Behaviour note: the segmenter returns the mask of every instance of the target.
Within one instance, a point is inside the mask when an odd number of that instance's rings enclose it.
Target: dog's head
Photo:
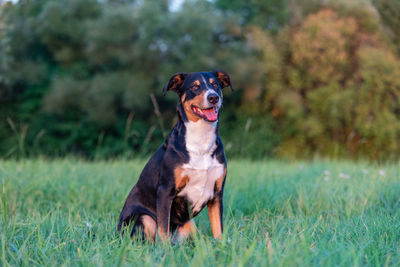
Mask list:
[[[180,99],[181,110],[184,121],[185,120],[196,122],[201,119],[211,123],[216,122],[218,119],[219,111],[222,105],[222,88],[229,86],[233,91],[233,87],[229,75],[225,72],[221,70],[217,70],[209,72],[196,72],[187,74],[185,73],[177,73],[171,77],[167,85],[163,89],[164,96],[169,89],[177,93]]]

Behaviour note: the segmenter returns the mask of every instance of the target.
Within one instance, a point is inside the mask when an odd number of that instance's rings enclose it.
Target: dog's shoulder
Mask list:
[[[186,130],[185,126],[181,123],[177,123],[174,128],[170,132],[162,146],[163,152],[164,150],[162,161],[162,167],[168,167],[172,168],[175,166],[189,161],[189,154],[186,149],[185,136]]]
[[[213,153],[212,156],[215,157],[218,162],[225,165],[226,168],[227,162],[226,164],[226,159],[225,155],[224,148],[222,140],[219,135],[217,135],[216,144],[216,148]]]

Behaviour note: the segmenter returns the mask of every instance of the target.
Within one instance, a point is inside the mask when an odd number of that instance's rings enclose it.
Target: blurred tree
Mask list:
[[[140,149],[142,143],[158,147],[163,131],[162,121],[174,117],[176,98],[172,93],[165,98],[161,98],[161,89],[172,74],[179,71],[195,71],[222,68],[235,75],[234,68],[249,51],[244,45],[244,37],[234,18],[226,19],[217,15],[219,11],[212,11],[212,4],[205,1],[190,1],[183,3],[182,8],[176,12],[169,12],[168,1],[161,5],[158,1],[104,1],[88,0],[56,1],[35,1],[21,0],[17,4],[8,6],[5,13],[6,27],[2,32],[7,40],[7,52],[8,64],[4,64],[4,75],[7,79],[7,86],[14,94],[6,99],[10,105],[5,112],[16,124],[29,124],[26,145],[33,145],[39,136],[43,144],[40,148],[46,153],[59,149],[59,153],[72,152],[87,155],[98,152],[97,146],[114,143],[107,153],[116,154],[129,148]],[[151,93],[155,94],[157,102],[165,113],[155,119],[153,105],[149,98]],[[0,142],[0,148],[6,150],[10,142]],[[129,114],[134,114],[133,124],[127,120]],[[188,16],[187,9],[197,11]],[[2,128],[10,136],[14,135],[9,130]]]
[[[398,52],[400,55],[400,13],[399,15],[400,7],[400,1],[394,0],[376,0],[375,3],[384,23],[390,36],[395,42],[397,46]]]
[[[374,158],[380,158],[385,155],[396,154],[400,152],[399,142],[400,138],[400,59],[386,47],[378,46],[372,46],[367,44],[361,46],[357,53],[358,61],[360,66],[354,82],[358,87],[356,100],[363,105],[355,105],[354,110],[354,128],[353,136],[356,138],[362,138],[363,145],[362,146],[363,152],[372,153]]]
[[[218,8],[226,12],[233,12],[239,16],[242,25],[255,25],[275,32],[286,23],[289,18],[289,0],[255,0],[245,1],[235,0],[231,1],[227,0],[217,0],[215,3]]]
[[[0,139],[0,150],[7,155],[16,151],[20,145],[18,140],[20,135],[20,129],[25,128],[23,120],[27,121],[34,117],[36,111],[40,109],[40,103],[44,90],[42,85],[46,83],[48,66],[43,60],[46,56],[46,52],[35,36],[35,26],[32,17],[36,17],[39,13],[43,3],[22,0],[18,4],[18,9],[11,3],[4,4],[1,9],[1,19],[4,24],[0,32],[1,57],[0,61],[2,62],[0,75],[3,85],[5,88],[0,107],[0,136],[6,136]]]
[[[272,113],[280,123],[283,131],[286,132],[286,141],[280,146],[280,153],[287,155],[310,153],[317,152],[323,154],[335,153],[339,147],[338,153],[356,155],[363,153],[375,158],[398,153],[400,148],[397,144],[399,139],[399,119],[398,106],[399,78],[393,73],[398,73],[399,61],[379,34],[378,27],[379,20],[372,11],[369,17],[351,15],[353,12],[344,12],[340,15],[332,9],[323,9],[315,13],[309,14],[299,28],[293,28],[289,38],[283,34],[281,42],[289,42],[286,46],[289,50],[287,59],[290,63],[285,68],[285,78],[286,86],[281,90],[273,90],[267,95]],[[390,122],[392,126],[382,129],[382,124]],[[368,13],[360,9],[363,15]]]
[[[0,156],[35,154],[64,155],[70,153],[91,157],[138,153],[152,151],[162,140],[166,130],[176,119],[175,104],[177,100],[173,93],[162,98],[161,89],[173,73],[180,71],[187,72],[220,68],[231,73],[236,90],[234,95],[225,90],[222,132],[228,154],[256,158],[274,155],[309,156],[316,154],[357,156],[361,154],[376,158],[399,156],[399,59],[389,38],[383,28],[378,12],[368,0],[346,0],[224,1],[187,0],[176,10],[169,10],[170,1],[98,0],[21,0],[0,6]],[[376,4],[392,38],[396,41],[396,0],[375,0]]]

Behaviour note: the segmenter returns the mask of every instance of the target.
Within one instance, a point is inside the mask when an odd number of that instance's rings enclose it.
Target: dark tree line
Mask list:
[[[180,71],[186,72],[222,68],[231,74],[237,90],[234,94],[226,92],[221,129],[229,155],[255,158],[279,155],[311,156],[317,153],[322,155],[382,158],[397,157],[399,152],[400,130],[399,104],[400,76],[397,33],[398,19],[391,9],[398,7],[397,1],[383,0],[372,3],[360,0],[358,5],[344,2],[311,0],[303,1],[185,1],[178,10],[170,10],[170,3],[156,1],[38,0],[21,0],[14,4],[6,3],[1,6],[0,35],[0,157],[45,155],[58,156],[73,154],[91,158],[121,155],[141,155],[153,150],[159,145],[176,118],[175,109],[176,97],[172,93],[163,98],[161,90],[171,74]]]

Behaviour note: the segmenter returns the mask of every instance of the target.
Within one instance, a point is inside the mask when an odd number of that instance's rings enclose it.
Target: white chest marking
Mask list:
[[[182,176],[188,175],[189,180],[185,187],[179,192],[178,196],[185,196],[189,201],[191,203],[193,212],[199,212],[203,205],[214,196],[214,189],[216,180],[224,175],[224,164],[219,162],[212,154],[216,148],[216,137],[215,130],[216,124],[211,124],[201,120],[197,122],[189,122],[185,124],[186,128],[186,148],[190,157],[190,161],[182,166],[183,171]]]

